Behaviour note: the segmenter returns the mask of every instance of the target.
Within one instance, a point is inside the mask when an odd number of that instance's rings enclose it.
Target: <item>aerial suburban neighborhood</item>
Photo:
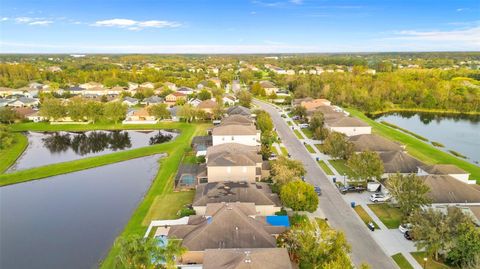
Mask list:
[[[0,13],[0,216],[0,268],[75,268],[294,269],[397,269],[480,269],[480,55],[478,44],[478,2],[465,0],[454,3],[426,1],[180,1],[86,1],[73,4],[69,1],[3,1]]]

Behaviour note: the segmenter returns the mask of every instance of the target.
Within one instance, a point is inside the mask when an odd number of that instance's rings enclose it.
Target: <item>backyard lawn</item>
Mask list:
[[[183,206],[187,204],[191,204],[195,195],[195,191],[183,191],[181,192],[172,192],[157,196],[154,200],[148,212],[142,222],[143,226],[148,226],[152,220],[173,219],[178,219],[177,213]]]
[[[20,133],[13,133],[14,136],[14,140],[13,145],[6,149],[0,150],[0,174],[7,170],[21,155],[28,145],[28,141],[27,137]]]
[[[378,226],[372,219],[368,214],[363,208],[362,206],[358,205],[356,205],[354,209],[355,211],[360,217],[365,224],[367,224],[370,222],[372,222],[374,225],[375,229],[380,229]]]
[[[398,208],[392,207],[388,204],[387,203],[383,203],[381,204],[369,204],[368,206],[385,225],[387,228],[392,229],[397,229],[401,223],[401,218],[402,216],[400,211]]]
[[[450,269],[455,267],[451,267],[441,262],[434,261],[433,259],[429,257],[426,263],[426,267],[424,268],[433,269]],[[425,252],[411,252],[412,255],[417,261],[420,265],[424,266],[425,260],[424,262]]]
[[[303,128],[302,131],[305,136],[310,139],[313,138],[313,134],[311,130],[308,128]]]
[[[306,149],[311,153],[316,153],[312,146],[308,144],[305,144]]]
[[[291,126],[293,125],[292,121],[287,121],[287,123],[290,127]]]
[[[400,268],[401,269],[413,269],[413,267],[403,255],[402,253],[398,253],[390,257],[392,257],[392,258]]]
[[[272,145],[271,150],[272,148],[272,152],[278,156],[279,154],[279,153],[276,146]]]
[[[326,161],[320,160],[318,162],[322,170],[328,175],[334,175],[333,171],[329,168],[325,162]]]

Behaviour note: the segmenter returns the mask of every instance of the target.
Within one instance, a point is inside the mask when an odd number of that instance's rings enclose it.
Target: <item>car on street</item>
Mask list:
[[[342,186],[344,187],[340,187],[339,189],[342,194],[345,194],[351,192],[356,192],[361,193],[365,191],[367,189],[361,186]]]
[[[321,194],[321,190],[319,186],[315,186],[314,188],[316,193],[317,193],[318,196],[322,195]]]
[[[294,120],[299,120],[300,118],[300,117],[296,115],[291,118]]]
[[[374,193],[369,197],[370,201],[375,202],[373,203],[381,202],[385,202],[391,199],[391,197],[382,193]]]
[[[410,231],[412,228],[412,224],[408,223],[404,223],[406,224],[402,224],[399,226],[399,230],[402,234],[403,233]]]
[[[406,231],[404,234],[404,238],[408,240],[412,240],[414,239],[411,231]]]

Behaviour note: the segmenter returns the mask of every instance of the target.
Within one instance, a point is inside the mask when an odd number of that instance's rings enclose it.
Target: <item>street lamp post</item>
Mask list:
[[[423,261],[424,259],[424,264],[423,268],[426,269],[426,267],[428,259],[429,258],[425,257],[424,257]]]

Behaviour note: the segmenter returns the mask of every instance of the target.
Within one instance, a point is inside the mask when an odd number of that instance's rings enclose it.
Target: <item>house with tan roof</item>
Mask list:
[[[254,126],[232,124],[230,125],[224,125],[216,126],[212,131],[212,137],[213,145],[219,145],[225,143],[237,143],[252,146],[260,146],[260,131]]]
[[[278,195],[273,193],[272,192],[268,184],[261,182],[213,182],[196,185],[196,194],[192,205],[197,215],[205,215],[207,205],[213,203],[231,203],[235,202],[248,203],[254,203],[257,214],[263,216],[272,215],[281,210],[281,204]]]
[[[215,182],[232,181],[239,182],[243,181],[250,182],[254,182],[262,178],[263,163],[261,155],[258,152],[258,147],[245,145],[236,143],[225,143],[212,146],[207,149],[206,159],[208,182]]]
[[[266,95],[271,95],[273,93],[277,93],[277,92],[279,89],[273,82],[269,81],[260,81],[260,85],[265,91]]]
[[[254,124],[253,120],[248,117],[238,114],[236,115],[229,116],[227,117],[222,119],[220,125],[220,126],[233,125],[237,125],[254,126]]]
[[[154,124],[158,122],[158,121],[155,116],[151,115],[148,111],[148,107],[142,107],[144,108],[136,109],[132,109],[128,111],[125,120],[121,123],[126,124]]]
[[[371,134],[371,126],[364,122],[356,118],[352,117],[340,117],[340,118],[329,120],[325,120],[325,127],[329,129],[329,131],[342,133],[348,136],[352,136],[364,134]]]
[[[217,106],[217,102],[213,100],[209,99],[203,101],[198,104],[197,108],[203,111],[208,114],[213,114],[214,110]]]
[[[186,100],[186,95],[180,92],[173,92],[165,97],[165,102],[170,106],[174,106],[177,102],[178,101],[182,100]]]
[[[432,204],[438,205],[439,204],[444,205],[455,204],[467,206],[468,205],[480,205],[480,186],[475,184],[468,184],[453,177],[448,175],[427,175],[421,177],[426,185],[430,188],[428,195],[432,200]]]
[[[286,248],[257,248],[253,249],[249,248],[247,249],[209,249],[204,252],[203,261],[203,269],[231,268],[232,269],[249,269],[253,268],[272,269],[291,269],[293,268]]]
[[[329,100],[325,99],[312,99],[314,100],[309,100],[301,101],[299,105],[305,107],[307,111],[312,111],[322,106],[330,106],[331,104],[331,102]]]
[[[242,106],[232,106],[234,107],[229,107],[226,112],[229,116],[236,115],[241,115],[245,116],[250,117],[252,114],[250,109]]]
[[[404,146],[398,143],[392,141],[381,136],[374,134],[363,134],[361,135],[357,135],[349,137],[349,141],[353,144],[355,153],[356,152],[370,151],[381,152],[402,151],[406,150]]]
[[[469,178],[470,174],[462,169],[461,169],[454,165],[448,164],[435,164],[433,165],[425,165],[418,167],[418,175],[422,176],[433,175],[447,175],[452,177],[458,180],[468,184],[476,184],[476,180],[469,180]]]
[[[101,83],[95,82],[90,82],[82,84],[81,84],[78,86],[87,90],[98,87],[99,88],[103,88],[103,85]]]
[[[424,164],[403,151],[385,151],[383,152],[379,152],[379,156],[383,163],[384,169],[384,173],[383,178],[387,177],[390,175],[398,173],[403,174],[413,174],[417,173],[418,167]]]

